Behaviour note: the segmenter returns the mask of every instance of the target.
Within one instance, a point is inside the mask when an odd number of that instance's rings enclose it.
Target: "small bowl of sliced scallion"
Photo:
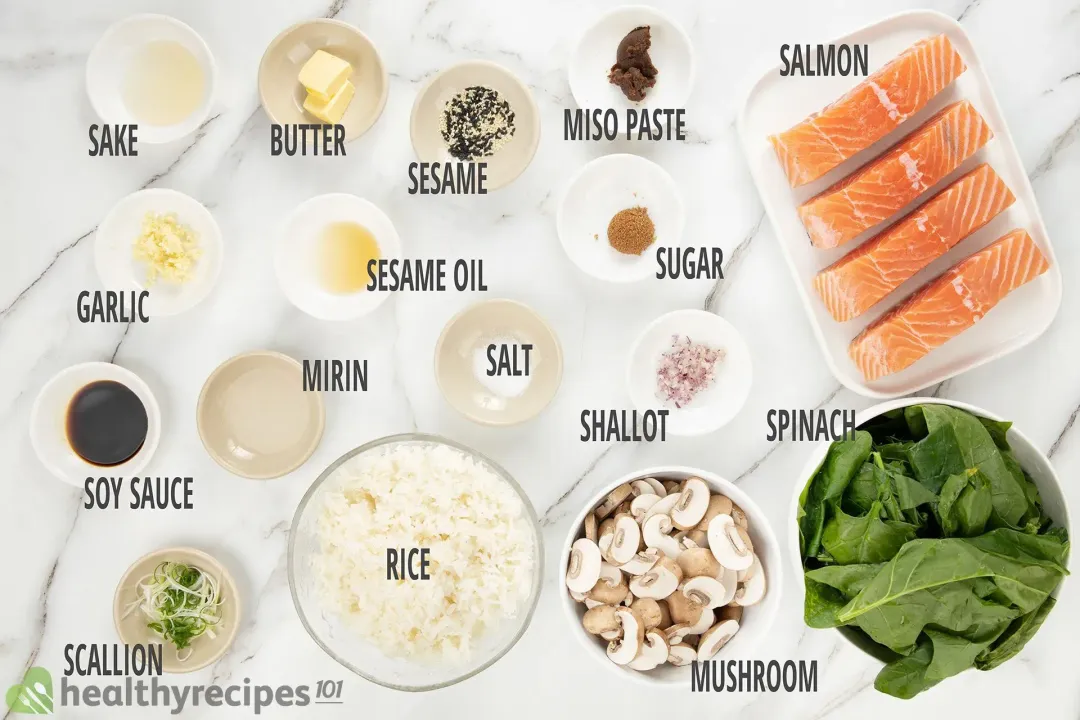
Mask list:
[[[240,602],[234,581],[226,569],[209,554],[190,548],[170,548],[156,551],[142,557],[127,570],[120,582],[114,595],[114,621],[122,642],[129,645],[162,645],[162,670],[172,673],[192,672],[212,664],[226,652],[235,637],[240,618]]]

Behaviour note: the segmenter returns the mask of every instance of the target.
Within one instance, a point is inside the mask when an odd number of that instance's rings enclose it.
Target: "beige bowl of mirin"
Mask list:
[[[505,299],[481,301],[470,306],[452,318],[442,331],[435,350],[435,373],[440,390],[451,406],[476,423],[495,426],[517,424],[533,418],[549,404],[557,392],[562,377],[562,354],[559,342],[553,330],[536,312],[522,303]]]
[[[206,450],[217,463],[234,474],[251,479],[268,479],[282,476],[298,468],[313,454],[323,435],[325,412],[322,397],[318,391],[304,391],[302,365],[287,355],[271,351],[256,351],[234,356],[218,367],[206,381],[200,394],[196,414],[199,434]]]

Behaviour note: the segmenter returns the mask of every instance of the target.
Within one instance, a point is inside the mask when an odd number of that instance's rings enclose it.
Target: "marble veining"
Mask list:
[[[7,100],[0,133],[0,231],[6,254],[0,270],[0,534],[5,582],[0,598],[0,678],[4,689],[35,663],[60,672],[65,643],[115,641],[110,608],[115,582],[134,558],[159,547],[186,543],[207,549],[232,568],[244,598],[244,621],[230,653],[183,682],[315,683],[319,679],[343,680],[345,704],[308,709],[270,708],[262,717],[449,718],[702,715],[754,719],[1011,717],[1037,712],[1049,720],[1080,715],[1080,681],[1073,661],[1080,634],[1071,579],[1050,620],[1021,656],[989,674],[969,672],[906,704],[873,691],[877,665],[833,633],[805,629],[794,576],[786,566],[784,608],[756,659],[818,660],[820,691],[803,695],[692,695],[619,680],[577,646],[559,604],[558,553],[573,515],[600,485],[635,468],[667,463],[703,466],[734,480],[758,501],[784,543],[790,497],[811,447],[765,441],[768,408],[867,408],[873,403],[841,387],[826,367],[742,158],[734,126],[742,92],[777,56],[779,44],[824,41],[916,4],[914,0],[720,3],[703,0],[653,0],[681,22],[695,44],[699,73],[687,110],[688,141],[681,143],[568,143],[561,139],[562,110],[571,104],[565,62],[584,25],[615,0],[370,0],[229,0],[117,0],[111,3],[7,1],[0,8],[0,89]],[[306,487],[325,466],[350,448],[379,436],[412,430],[444,434],[496,458],[520,481],[543,520],[548,577],[531,629],[507,657],[477,677],[446,690],[420,695],[397,694],[356,678],[325,655],[305,633],[293,609],[287,582],[286,551],[291,516]],[[559,397],[542,415],[524,426],[500,430],[474,426],[445,405],[432,376],[432,349],[444,323],[478,294],[400,295],[362,321],[321,324],[289,306],[274,280],[270,248],[286,212],[310,196],[331,191],[353,192],[376,203],[395,221],[407,255],[450,258],[483,256],[490,296],[526,301],[552,323],[563,345],[566,367]],[[1007,417],[1052,457],[1074,508],[1080,508],[1080,443],[1074,421],[1080,413],[1080,303],[1077,299],[1080,162],[1080,3],[1003,0],[929,0],[923,4],[960,19],[980,52],[1033,185],[1066,282],[1060,315],[1042,338],[1010,356],[927,389],[925,394],[967,401]],[[39,387],[61,368],[87,360],[110,360],[136,371],[152,386],[162,406],[164,435],[149,472],[196,477],[196,510],[188,513],[83,510],[81,492],[50,477],[28,446],[28,413]],[[688,235],[725,248],[725,280],[680,282],[646,295],[592,282],[565,259],[554,231],[557,197],[573,173],[594,156],[631,149],[671,172],[686,198]],[[608,445],[582,444],[578,419],[582,408],[626,406],[622,375],[629,344],[648,321],[684,306],[719,312],[744,332],[754,360],[755,385],[745,409],[733,424],[708,438]],[[373,382],[368,394],[327,396],[327,432],[312,460],[286,478],[261,483],[230,476],[207,457],[195,432],[194,407],[203,380],[221,361],[258,347],[311,357],[367,357]],[[138,158],[89,158],[85,133],[95,119],[84,92],[84,62],[93,44],[110,23],[135,12],[163,12],[185,20],[205,37],[219,63],[219,97],[211,117],[190,137],[166,146],[142,146]],[[225,264],[217,288],[195,311],[139,326],[78,325],[73,311],[78,290],[97,288],[92,249],[95,226],[120,197],[144,187],[169,187],[191,194],[212,209],[223,231]],[[543,125],[540,147],[530,168],[508,188],[482,198],[407,196],[408,118],[419,85],[441,67],[475,57],[503,63],[533,88]],[[391,77],[385,114],[341,159],[269,157],[269,124],[259,105],[255,79],[261,53],[278,32],[299,19],[336,16],[361,28],[377,44]],[[72,717],[144,717],[138,710],[79,710]],[[195,707],[185,717],[238,716]]]

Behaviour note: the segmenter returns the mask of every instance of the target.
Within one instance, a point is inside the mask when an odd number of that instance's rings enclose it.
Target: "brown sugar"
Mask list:
[[[651,45],[651,30],[649,26],[641,26],[630,31],[618,44],[616,61],[609,73],[609,81],[619,87],[628,100],[638,102],[645,98],[647,89],[652,88],[655,84],[658,71],[651,59],[649,52]]]
[[[630,255],[641,255],[655,240],[655,227],[646,208],[638,206],[619,211],[612,218],[608,226],[607,235],[610,245],[618,252]]]

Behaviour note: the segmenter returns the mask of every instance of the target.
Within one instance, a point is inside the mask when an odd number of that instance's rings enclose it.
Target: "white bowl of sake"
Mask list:
[[[206,121],[212,106],[216,76],[216,66],[208,45],[191,27],[169,16],[153,14],[139,14],[121,20],[106,30],[91,52],[86,65],[87,90],[92,107],[107,125],[136,125],[135,135],[138,143],[155,144],[170,142],[190,134]]]

